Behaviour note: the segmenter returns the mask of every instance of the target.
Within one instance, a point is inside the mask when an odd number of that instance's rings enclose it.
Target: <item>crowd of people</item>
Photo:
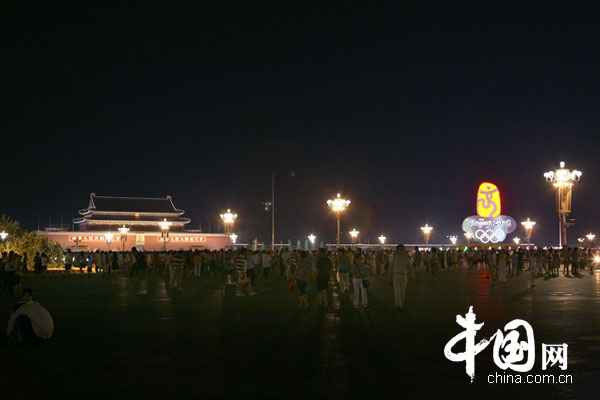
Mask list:
[[[371,278],[377,277],[393,284],[393,302],[398,311],[403,309],[408,280],[421,281],[426,273],[436,280],[440,271],[481,270],[490,281],[507,282],[507,277],[528,273],[529,288],[535,287],[535,279],[542,276],[557,277],[562,269],[564,276],[581,274],[588,269],[592,274],[599,258],[592,249],[575,248],[553,249],[531,248],[498,248],[478,249],[473,247],[440,249],[435,247],[406,249],[402,244],[393,249],[376,249],[344,248],[329,250],[322,248],[312,251],[290,249],[253,251],[245,248],[214,251],[204,250],[185,251],[181,250],[146,252],[134,249],[124,252],[91,252],[66,250],[63,257],[64,275],[77,273],[91,276],[111,276],[117,269],[140,281],[138,295],[147,294],[147,276],[157,277],[166,276],[170,289],[181,290],[186,279],[197,277],[220,280],[226,288],[233,288],[238,296],[256,295],[256,279],[279,279],[289,281],[289,292],[298,291],[300,308],[308,308],[307,286],[315,282],[318,294],[315,304],[319,307],[328,308],[328,293],[333,285],[337,284],[341,294],[348,294],[355,309],[369,308],[368,293]],[[11,295],[20,294],[20,273],[27,272],[27,256],[5,251],[0,262],[0,278],[2,290]],[[46,254],[38,253],[33,257],[33,272],[42,274],[49,262]],[[12,324],[12,335],[16,325],[16,319]]]

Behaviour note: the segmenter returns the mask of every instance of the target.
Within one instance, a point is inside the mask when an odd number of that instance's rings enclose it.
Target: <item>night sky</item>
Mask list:
[[[473,7],[396,5],[358,9],[341,2],[275,7],[199,2],[187,8],[149,9],[145,2],[135,9],[105,8],[44,8],[4,9],[1,167],[3,188],[0,212],[19,220],[28,229],[69,223],[78,210],[87,206],[90,191],[102,195],[160,197],[169,194],[192,221],[188,228],[219,230],[218,214],[228,207],[240,214],[236,228],[243,242],[253,238],[270,243],[270,217],[261,204],[271,196],[271,172],[276,176],[276,241],[298,240],[313,232],[324,242],[335,241],[335,220],[325,203],[339,191],[353,202],[342,220],[343,233],[355,227],[371,244],[384,232],[392,243],[421,241],[419,227],[426,223],[435,226],[431,241],[447,243],[446,235],[461,234],[461,220],[475,213],[475,196],[480,181],[496,182],[503,195],[503,215],[537,220],[534,241],[549,245],[559,240],[553,188],[543,180],[543,172],[556,168],[561,160],[584,173],[574,191],[572,216],[578,224],[569,230],[570,240],[591,230],[600,234],[599,194],[600,88],[599,9],[579,9],[566,2],[546,2],[546,7],[488,7],[475,2]]]

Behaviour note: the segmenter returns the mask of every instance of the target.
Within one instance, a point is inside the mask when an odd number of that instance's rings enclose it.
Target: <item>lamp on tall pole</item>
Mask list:
[[[238,235],[234,233],[232,233],[231,235],[230,233],[230,238],[232,242],[232,248],[234,248],[236,241],[238,237]]]
[[[531,242],[532,231],[536,224],[536,222],[535,221],[531,221],[528,217],[526,221],[522,221],[521,223],[525,229],[525,231],[527,243],[530,246]]]
[[[429,239],[430,239],[430,235],[433,229],[433,227],[430,227],[427,223],[426,225],[420,228],[424,236],[424,239],[426,243],[426,247],[428,247]]]
[[[456,245],[456,244],[458,237],[454,235],[448,237],[450,241],[453,244],[451,245]]]
[[[236,213],[232,213],[230,209],[227,209],[227,211],[219,215],[224,224],[224,229],[225,233],[230,235],[230,234],[234,232],[234,225],[236,218],[237,220],[237,215]]]
[[[360,232],[353,228],[352,231],[349,232],[350,235],[352,240],[352,246],[354,246],[356,242],[358,236]]]
[[[514,237],[516,238],[513,238],[514,243],[517,245],[521,244],[520,243],[520,240],[522,240],[518,237]]]
[[[166,251],[166,245],[169,235],[169,230],[172,224],[172,223],[167,221],[165,217],[159,224],[160,226],[161,232],[161,236],[163,240],[163,250]]]
[[[107,246],[108,251],[110,252],[110,244],[112,243],[113,239],[113,234],[110,232],[109,232],[105,235]]]
[[[567,216],[571,211],[572,188],[574,183],[580,180],[582,172],[577,170],[570,170],[565,167],[565,163],[561,161],[560,164],[560,168],[554,171],[549,171],[544,173],[545,181],[552,183],[556,190],[557,195],[556,200],[556,206],[559,219],[559,247],[566,246],[567,244],[567,228],[575,224],[572,222],[567,222]]]
[[[336,242],[338,248],[340,245],[340,222],[341,214],[350,204],[350,200],[348,200],[341,198],[341,194],[338,192],[336,198],[328,200],[327,203],[330,209],[336,213],[337,223],[337,233]]]
[[[124,225],[120,228],[119,229],[120,234],[120,238],[122,245],[122,250],[124,253],[125,249],[125,243],[127,240],[128,233],[130,229],[126,227]]]
[[[594,234],[590,232],[590,233],[586,235],[586,238],[591,242],[591,246],[593,249],[594,245],[595,234]]]
[[[383,234],[379,236],[378,239],[382,247],[383,248],[385,244],[385,242],[387,238]]]
[[[311,244],[311,249],[314,250],[314,246],[316,238],[316,236],[315,235],[311,233],[312,234],[308,235],[308,238]]]
[[[469,246],[472,239],[473,235],[471,232],[470,232],[466,232],[464,235],[468,242],[468,244]]]

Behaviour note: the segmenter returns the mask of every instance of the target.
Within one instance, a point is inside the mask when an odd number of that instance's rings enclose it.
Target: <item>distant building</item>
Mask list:
[[[133,247],[149,251],[161,250],[165,245],[165,238],[162,234],[160,226],[161,221],[170,223],[166,245],[167,250],[190,249],[208,249],[215,250],[227,247],[230,240],[228,235],[186,231],[184,226],[190,222],[189,218],[182,217],[184,211],[176,208],[173,204],[171,196],[160,198],[123,197],[101,196],[91,193],[88,207],[79,211],[80,216],[72,221],[78,227],[78,231],[49,231],[41,233],[50,239],[62,245],[65,249],[93,251],[99,250],[129,250]],[[128,234],[121,237],[119,228],[129,228]]]
[[[82,216],[73,220],[79,231],[115,231],[124,225],[135,231],[160,231],[159,222],[164,221],[171,223],[170,231],[184,231],[184,225],[190,222],[190,218],[180,217],[185,212],[174,207],[171,196],[163,198],[146,198],[101,196],[91,193],[88,207],[79,211]]]

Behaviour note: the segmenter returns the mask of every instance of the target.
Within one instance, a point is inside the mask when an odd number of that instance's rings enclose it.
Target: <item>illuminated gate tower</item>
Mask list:
[[[481,243],[502,243],[506,238],[507,234],[512,233],[516,228],[516,221],[510,216],[501,215],[501,203],[500,192],[497,186],[492,183],[485,182],[480,185],[477,193],[476,208],[478,215],[468,217],[463,221],[462,228],[465,233],[471,235],[476,240]]]

